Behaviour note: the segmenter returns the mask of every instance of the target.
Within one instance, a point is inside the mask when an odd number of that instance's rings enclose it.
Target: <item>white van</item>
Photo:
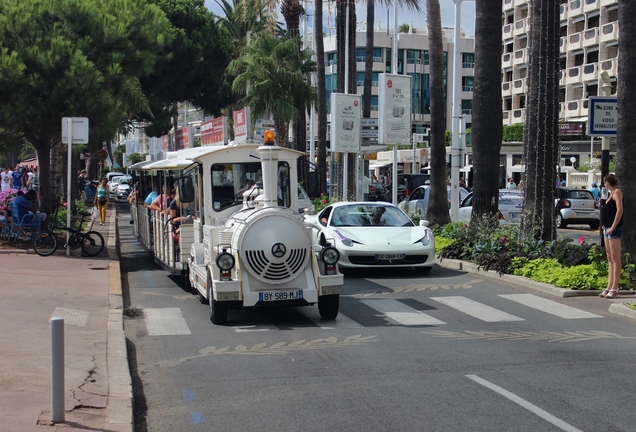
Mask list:
[[[123,176],[126,174],[119,172],[109,172],[106,174],[107,182],[108,180],[109,184],[113,177],[118,176]]]

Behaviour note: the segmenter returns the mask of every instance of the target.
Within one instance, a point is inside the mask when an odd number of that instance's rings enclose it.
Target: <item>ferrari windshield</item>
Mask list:
[[[383,227],[392,227],[415,226],[409,217],[397,207],[378,204],[353,204],[335,208],[332,214],[330,222],[330,226],[368,227],[374,226]]]

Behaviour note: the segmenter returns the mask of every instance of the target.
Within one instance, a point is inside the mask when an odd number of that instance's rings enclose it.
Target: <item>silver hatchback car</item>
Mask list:
[[[591,229],[598,229],[600,225],[600,212],[597,202],[590,191],[585,189],[575,189],[564,187],[559,187],[557,191],[557,197],[555,201],[556,211],[555,223],[560,228],[564,228],[569,224],[588,224]]]

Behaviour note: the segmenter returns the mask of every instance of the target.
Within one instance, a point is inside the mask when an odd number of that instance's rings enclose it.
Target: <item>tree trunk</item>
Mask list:
[[[345,74],[348,72],[345,70],[346,60],[346,40],[347,0],[337,0],[336,5],[336,38],[337,50],[336,54],[337,62],[337,72],[336,93],[345,93]],[[348,198],[343,195],[343,188],[344,182],[342,165],[343,167],[344,154],[331,152],[333,158],[335,157],[336,164],[333,164],[334,170],[331,174],[331,194],[337,202]]]
[[[471,224],[474,226],[483,220],[482,216],[487,215],[495,216],[498,210],[500,157],[503,130],[502,121],[501,72],[501,34],[492,30],[500,27],[501,18],[503,11],[502,2],[496,1],[476,1],[475,41],[475,83],[473,96],[472,127],[474,176],[473,181],[473,194]]]
[[[275,119],[274,123],[275,129],[275,141],[277,146],[288,148],[289,146],[288,138],[289,130],[289,123]]]
[[[450,222],[450,217],[448,209],[446,161],[445,134],[445,109],[443,53],[441,17],[439,0],[427,0],[427,21],[429,37],[429,54],[430,64],[429,69],[430,79],[431,121],[430,140],[431,162],[430,195],[426,213],[426,219],[433,223],[443,225]]]
[[[524,213],[521,223],[521,240],[541,239],[549,242],[556,238],[554,197],[555,191],[553,180],[556,175],[559,142],[558,129],[559,107],[559,52],[560,3],[552,0],[533,0],[529,5],[528,84],[526,111],[526,126],[524,134],[524,158],[526,166],[526,180],[524,188]]]
[[[316,51],[317,67],[316,75],[317,97],[317,117],[318,121],[317,134],[317,149],[318,147],[317,161],[318,169],[320,173],[320,192],[327,197],[328,191],[326,179],[327,167],[326,137],[327,127],[326,90],[325,74],[324,45],[322,27],[322,21],[323,13],[322,0],[315,0],[314,35]]]
[[[36,151],[38,162],[38,176],[39,190],[38,190],[40,210],[51,216],[53,199],[56,196],[51,194],[52,186],[52,182],[49,180],[52,178],[51,167],[51,149],[48,142],[31,142]],[[46,223],[50,223],[50,218],[48,218]]]
[[[636,47],[636,1],[624,1],[619,3],[619,26],[620,30],[618,68],[618,86],[617,90],[618,102],[617,149],[617,173],[624,196],[624,224],[621,245],[622,253],[628,253],[630,263],[636,263],[636,225],[629,222],[631,216],[636,215],[636,171],[633,167],[634,156],[636,155],[636,142],[633,138],[633,126],[636,122],[636,93],[634,83],[636,83],[636,58],[634,54]]]

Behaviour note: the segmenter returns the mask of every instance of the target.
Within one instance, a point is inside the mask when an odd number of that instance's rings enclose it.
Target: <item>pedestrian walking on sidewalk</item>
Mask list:
[[[110,193],[106,177],[101,179],[101,182],[96,191],[94,205],[98,206],[98,210],[100,218],[100,224],[101,226],[105,225],[106,219],[106,210],[108,206],[109,200],[108,198]]]
[[[621,268],[620,245],[620,240],[622,235],[623,215],[623,193],[618,187],[618,180],[616,176],[612,174],[608,174],[605,178],[604,182],[605,186],[609,192],[609,196],[603,207],[601,218],[609,269],[608,274],[608,283],[607,288],[599,295],[603,297],[612,299],[618,297]]]

